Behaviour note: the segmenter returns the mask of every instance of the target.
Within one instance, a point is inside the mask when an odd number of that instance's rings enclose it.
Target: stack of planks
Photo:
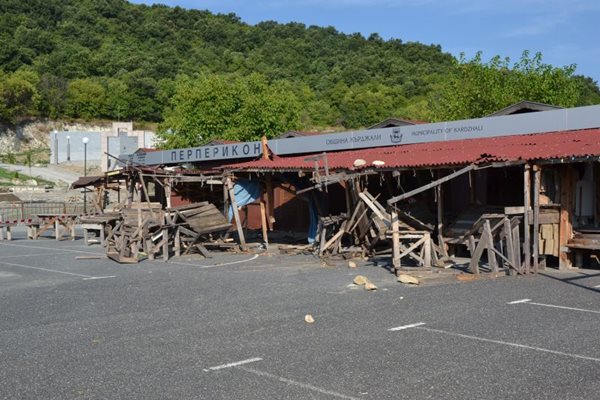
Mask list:
[[[120,218],[110,233],[106,238],[107,254],[108,257],[120,263],[136,263],[141,259],[147,257],[151,258],[162,249],[163,253],[168,244],[168,229],[165,228],[165,216],[160,203],[132,203],[131,208],[125,208],[120,211]]]
[[[192,251],[196,250],[206,257],[210,256],[205,246],[226,246],[229,244],[222,240],[217,240],[214,235],[220,233],[227,232],[232,226],[214,204],[205,201],[167,209],[167,221],[174,229],[173,244],[175,255],[180,256],[183,249],[183,254],[188,254]]]
[[[442,251],[434,243],[432,237],[433,226],[422,222],[408,213],[394,208],[389,211],[377,200],[378,196],[373,196],[366,189],[361,191],[351,190],[348,197],[349,209],[353,210],[350,215],[345,214],[320,218],[317,240],[318,251],[319,257],[341,257],[346,258],[371,256],[391,253],[396,248],[393,271],[398,273],[400,266],[400,258],[408,257],[416,261],[418,265],[428,268],[434,263],[438,264],[443,256]],[[355,189],[357,185],[349,185],[349,189]]]
[[[135,263],[144,258],[155,259],[157,255],[161,255],[166,262],[169,258],[170,254],[174,252],[176,256],[196,250],[206,257],[210,256],[205,246],[214,245],[226,246],[231,244],[213,237],[214,234],[226,232],[230,229],[231,225],[215,205],[208,202],[196,203],[178,207],[169,208],[163,210],[160,203],[133,203],[130,208],[125,208],[120,211],[120,217],[115,226],[106,238],[107,256],[120,263]]]

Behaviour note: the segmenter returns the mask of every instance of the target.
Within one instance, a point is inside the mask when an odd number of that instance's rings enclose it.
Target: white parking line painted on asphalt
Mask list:
[[[100,277],[95,277],[83,278],[83,280],[96,280],[103,279],[114,278],[117,276],[98,276]]]
[[[520,299],[522,300],[511,301],[513,302],[509,302],[506,304],[517,304],[529,302],[532,300],[530,299]]]
[[[41,246],[24,245],[12,244],[4,243],[0,243],[1,246],[7,246],[25,248],[43,249],[53,251],[57,251],[73,253],[96,254],[94,255],[103,254],[105,253],[92,252],[90,251],[74,250],[63,248],[59,248],[57,249],[49,247]]]
[[[0,261],[0,264],[30,269],[32,269],[50,272],[68,275],[81,277],[86,278],[92,278],[92,276],[62,271],[38,267],[31,266]]]
[[[424,330],[429,332],[442,334],[490,343],[497,344],[542,352],[563,356],[577,359],[581,359],[589,361],[600,362],[600,358],[591,357],[587,356],[563,352],[532,346],[498,340],[491,339],[447,331],[439,329],[435,329],[421,326],[414,329]]]
[[[203,269],[214,268],[225,266],[238,264],[252,261],[259,257],[259,256],[260,255],[256,254],[255,255],[251,257],[248,259],[243,260],[239,260],[231,262],[202,266],[204,265],[198,265],[189,263],[185,263],[173,261],[168,261],[167,263],[187,266],[191,266]]]
[[[593,287],[595,288],[600,288],[600,284],[595,286]]]
[[[50,256],[61,255],[72,254],[70,253],[63,252],[61,253],[52,253],[50,254],[46,253],[30,254],[18,255],[2,256],[1,259],[12,258],[32,257],[37,257],[42,256],[46,257]]]
[[[255,362],[262,361],[262,358],[254,357],[256,358],[252,358],[240,361],[224,364],[204,369],[205,372],[214,371],[240,366],[246,364]]]
[[[586,312],[591,313],[600,314],[600,311],[594,310],[564,306],[548,304],[533,302],[529,299],[522,299],[524,300],[520,300],[507,303],[508,304],[524,304],[540,306],[553,308],[562,309],[581,312]]]
[[[6,262],[4,261],[0,261],[0,264],[17,267],[37,270],[61,274],[73,276],[84,278],[84,280],[102,279],[115,277],[117,276],[106,276],[98,277],[87,275],[74,273],[70,272],[55,270],[51,269],[20,264]]]
[[[397,327],[391,328],[387,330],[390,331],[396,331],[408,329],[413,328],[424,325],[426,324],[423,322],[418,322],[420,323],[415,323]]]
[[[269,373],[251,368],[247,367],[238,367],[235,369],[238,369],[260,376],[276,380],[283,383],[290,385],[296,386],[316,392],[327,395],[343,399],[350,400],[360,400],[357,398],[353,397],[329,390],[325,389],[309,384],[296,381]]]

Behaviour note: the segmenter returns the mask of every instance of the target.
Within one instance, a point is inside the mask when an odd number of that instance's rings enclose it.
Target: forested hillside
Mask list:
[[[234,15],[214,15],[207,11],[187,10],[178,7],[134,5],[122,0],[0,0],[0,122],[12,123],[25,116],[92,119],[102,118],[156,121],[170,120],[170,127],[178,124],[177,116],[189,108],[184,102],[194,99],[205,105],[220,102],[219,93],[243,91],[247,99],[256,99],[255,110],[261,110],[265,104],[275,104],[272,113],[250,122],[269,134],[286,128],[313,129],[342,125],[350,128],[368,125],[391,115],[407,118],[444,118],[445,114],[435,107],[436,98],[448,101],[448,94],[469,65],[511,74],[511,65],[488,65],[478,60],[458,61],[437,46],[381,39],[376,33],[367,38],[359,34],[347,35],[330,28],[307,26],[299,23],[281,24],[267,21],[254,26],[247,25]],[[600,102],[600,93],[596,84],[588,78],[574,77],[571,69],[551,67],[547,70],[572,85],[569,95],[558,94],[556,102],[567,106]],[[229,121],[226,114],[209,117],[195,128],[209,130],[203,139],[213,136]],[[242,111],[246,104],[228,104],[220,108],[222,113]],[[535,73],[541,73],[546,66],[538,62]],[[272,116],[282,110],[285,115],[283,119]],[[534,92],[521,95],[536,97]],[[499,96],[501,102],[512,100]]]

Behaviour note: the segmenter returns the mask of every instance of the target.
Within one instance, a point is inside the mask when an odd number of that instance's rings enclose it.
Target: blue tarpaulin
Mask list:
[[[261,188],[259,180],[237,180],[234,185],[233,189],[236,202],[238,207],[242,207],[256,201],[261,196]],[[313,243],[316,239],[318,224],[318,209],[316,203],[317,196],[300,195],[298,197],[307,203],[309,211],[308,243]],[[289,175],[285,175],[283,180],[292,184],[297,189],[301,189],[309,186],[308,182],[304,182],[296,177]],[[228,212],[229,221],[233,220],[233,207],[230,205]]]
[[[261,196],[261,191],[260,182],[256,180],[255,181],[245,180],[237,180],[234,184],[233,189],[236,202],[238,207],[242,207],[246,205],[250,204],[257,200]],[[234,206],[230,205],[228,213],[228,216],[230,223],[233,217],[233,207]]]

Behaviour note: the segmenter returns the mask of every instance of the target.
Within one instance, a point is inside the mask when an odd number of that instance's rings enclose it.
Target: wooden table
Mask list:
[[[50,229],[54,228],[55,240],[62,240],[63,232],[61,231],[66,231],[67,235],[71,237],[71,240],[75,240],[75,225],[79,215],[77,214],[36,214],[40,221],[36,223],[31,223],[28,230],[29,230],[28,236],[35,240],[36,240],[45,232]]]
[[[103,247],[105,244],[105,239],[111,232],[115,223],[119,218],[119,213],[108,213],[103,215],[87,216],[82,216],[79,220],[84,232],[84,241],[86,245],[96,242],[89,238],[89,231],[97,231],[100,243]]]
[[[0,222],[0,241],[3,241],[6,235],[6,240],[12,241],[12,227],[16,225],[17,224],[5,222]]]

